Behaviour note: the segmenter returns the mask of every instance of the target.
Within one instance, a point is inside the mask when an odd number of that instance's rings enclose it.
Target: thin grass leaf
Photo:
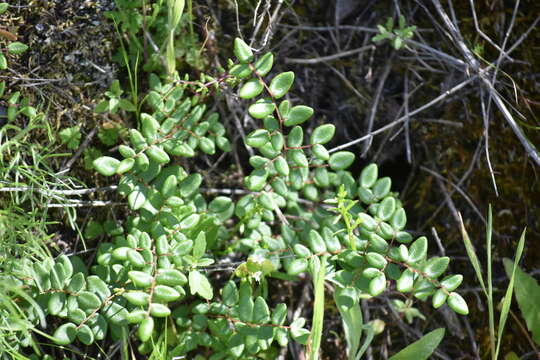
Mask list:
[[[494,314],[493,297],[492,274],[492,232],[493,228],[491,203],[488,210],[488,215],[486,231],[486,235],[487,267],[487,280],[488,290],[487,294],[488,306],[489,327],[490,335],[490,351],[493,357],[495,354],[495,335]]]
[[[526,229],[524,229],[520,238],[516,252],[512,274],[504,299],[501,312],[498,331],[497,344],[495,355],[495,359],[497,359],[500,348],[502,336],[503,334],[505,325],[508,315],[512,299],[516,270],[522,254],[524,246],[525,239]]]
[[[312,328],[309,349],[309,359],[316,360],[319,358],[319,352],[321,341],[323,327],[324,311],[324,283],[326,271],[327,260],[327,256],[322,256],[318,270],[316,274],[314,274],[313,281],[315,295],[314,304],[314,309],[312,321]]]
[[[365,325],[361,328],[366,331],[366,337],[363,343],[354,360],[359,360],[367,350],[373,339],[375,334],[375,331],[372,325],[368,324]]]
[[[463,240],[468,256],[475,271],[477,279],[478,279],[483,290],[486,296],[489,296],[485,286],[483,278],[482,269],[475,251],[464,225],[462,218],[460,213],[458,213],[459,217],[462,235]]]

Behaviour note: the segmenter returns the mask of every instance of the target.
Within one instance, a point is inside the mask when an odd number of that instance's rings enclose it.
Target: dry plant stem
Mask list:
[[[446,62],[457,68],[462,69],[466,64],[461,60],[443,52],[433,48],[423,43],[412,40],[407,40],[406,43],[414,46],[433,54],[436,60],[443,59],[448,61]],[[415,50],[412,47],[411,50]]]
[[[254,11],[253,20],[254,28],[253,33],[251,37],[250,43],[250,47],[254,47],[253,46],[255,42],[255,39],[260,30],[261,27],[264,21],[266,16],[264,15],[268,14],[271,6],[271,1],[267,0],[265,0],[264,8],[261,13],[259,17],[258,12],[261,5],[262,0],[258,0],[257,4]],[[257,17],[258,17],[258,21],[257,22]]]
[[[431,0],[450,33],[449,36],[460,50],[468,65],[467,71],[472,70],[472,72],[478,74],[482,84],[486,89],[505,119],[512,129],[514,133],[522,144],[529,156],[536,164],[540,166],[540,155],[534,145],[528,140],[520,126],[517,124],[512,115],[496,90],[485,72],[483,72],[474,56],[465,44],[457,27],[450,19],[446,13],[439,0]],[[497,62],[494,66],[498,66]]]
[[[126,203],[109,201],[80,201],[72,200],[66,203],[54,203],[45,205],[48,208],[71,208],[90,207],[94,207],[115,206],[126,205]]]
[[[107,192],[114,191],[118,188],[115,184],[107,187],[91,188],[87,189],[65,190],[44,189],[29,187],[8,187],[0,188],[0,192],[20,192],[35,191],[47,196],[51,194],[64,195],[68,196],[71,195],[82,195],[97,192]]]
[[[481,153],[482,147],[482,139],[480,139],[472,159],[468,168],[462,176],[456,185],[459,187],[465,182],[472,172],[476,164]],[[429,219],[421,226],[419,230],[423,231],[427,225],[432,223],[432,221],[436,218],[439,213],[444,207],[446,201],[442,201],[438,206]],[[457,188],[452,188],[449,192],[449,196],[453,196]]]
[[[475,339],[475,337],[471,327],[469,319],[466,317],[461,317],[462,320],[465,325],[468,337],[470,341],[473,352],[476,360],[480,360],[478,345]]]
[[[79,147],[75,153],[70,159],[57,174],[57,175],[61,175],[66,173],[69,172],[72,166],[82,153],[89,145],[96,133],[97,133],[98,127],[94,127],[91,131],[85,138],[83,142]]]
[[[383,89],[391,69],[394,56],[395,53],[392,53],[385,66],[383,72],[380,77],[378,82],[376,91],[366,120],[367,124],[367,132],[370,133],[372,132],[374,120],[376,115],[378,106],[380,101]],[[367,142],[364,146],[361,156],[365,157],[371,146],[373,138],[374,137],[370,136]],[[406,122],[408,121],[408,114],[406,114],[407,119]]]
[[[302,289],[301,294],[302,294],[293,314],[292,315],[291,319],[295,319],[300,317],[309,299],[309,295],[311,292],[309,291],[310,283],[309,281],[305,281],[304,285]],[[291,346],[292,354],[295,359],[304,360],[305,358],[302,348],[299,347],[297,343],[293,342],[289,342],[289,346]]]
[[[513,62],[514,60],[506,54],[502,48],[500,47],[480,29],[475,8],[474,2],[473,0],[469,0],[470,5],[473,17],[473,18],[475,29],[480,35],[480,36],[499,51],[501,55],[504,55],[509,61]],[[519,3],[519,1],[516,2]]]
[[[363,32],[374,33],[378,33],[378,30],[373,28],[359,26],[349,25],[322,26],[318,26],[296,25],[280,24],[282,27],[295,29],[300,30],[313,31],[330,32],[338,30],[350,30]]]
[[[431,231],[435,239],[440,252],[441,256],[446,256],[445,250],[443,246],[437,231],[435,227],[433,227],[432,226]]]
[[[370,133],[359,138],[338,146],[331,149],[328,151],[331,153],[344,149],[362,142],[367,140],[371,137],[378,134],[382,133],[387,130],[392,128],[397,125],[405,121],[409,118],[427,109],[441,101],[452,95],[477,79],[479,75],[475,75],[470,78],[453,87],[434,99],[420,107],[410,112],[407,116],[403,116],[393,122],[386,125]]]
[[[376,48],[374,45],[367,45],[359,48],[341,52],[332,55],[319,57],[315,58],[306,59],[292,58],[286,58],[284,63],[308,64],[315,64],[323,62],[335,60],[340,58],[349,56],[369,50]]]
[[[482,214],[477,207],[466,193],[457,185],[452,182],[441,175],[430,169],[420,165],[420,169],[427,172],[433,176],[437,179],[446,182],[456,190],[469,204],[474,211],[485,224],[486,221]],[[443,191],[451,208],[452,212],[459,224],[459,220],[457,216],[457,210],[453,204],[453,201],[451,201],[451,197],[444,185],[440,184],[441,188]]]
[[[328,64],[326,64],[343,82],[354,94],[356,96],[360,99],[359,100],[365,103],[368,103],[369,101],[366,97],[359,92],[356,88],[342,73],[332,66]]]
[[[405,116],[407,116],[407,120],[406,120],[404,125],[405,133],[406,155],[407,161],[410,165],[412,162],[412,155],[410,141],[410,133],[409,124],[410,120],[409,115],[409,99],[408,82],[409,84],[408,76],[408,72],[406,72],[404,82],[404,104]]]
[[[144,38],[149,42],[154,52],[159,55],[160,62],[163,67],[166,68],[166,60],[162,54],[162,52],[158,46],[156,44],[150,34],[145,27],[143,30],[144,34]]]
[[[520,330],[524,335],[531,346],[533,352],[537,354],[537,358],[540,359],[540,353],[537,348],[535,344],[528,331],[521,321],[512,310],[510,310],[510,314],[520,329]]]
[[[262,41],[261,48],[265,48],[272,38],[273,37],[275,24],[279,23],[278,16],[282,17],[285,13],[280,11],[284,0],[278,0],[278,2],[268,22],[268,24],[264,34],[262,38]]]
[[[485,144],[484,146],[486,155],[486,159],[492,182],[495,192],[496,196],[499,197],[496,181],[493,170],[489,154],[489,118],[488,111],[485,106],[483,90],[481,90],[481,106],[482,114],[484,121],[484,136]]]

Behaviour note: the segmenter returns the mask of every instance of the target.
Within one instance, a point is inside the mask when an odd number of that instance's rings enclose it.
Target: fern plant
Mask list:
[[[317,358],[320,346],[326,282],[335,288],[334,299],[348,333],[354,326],[360,300],[378,296],[391,286],[422,301],[431,297],[435,309],[446,303],[457,313],[468,314],[467,304],[455,290],[462,281],[462,275],[451,275],[441,278],[449,263],[449,257],[427,257],[428,241],[424,236],[415,240],[406,230],[406,214],[388,177],[380,177],[376,164],[368,165],[357,177],[347,170],[355,160],[354,153],[346,151],[332,153],[324,146],[334,137],[335,125],[323,123],[307,135],[301,125],[313,116],[313,109],[284,98],[294,84],[294,72],[284,72],[267,79],[273,65],[273,55],[269,52],[256,59],[249,46],[237,38],[233,49],[239,63],[230,62],[229,70],[212,83],[221,86],[239,86],[238,96],[250,102],[247,112],[261,125],[245,137],[245,144],[259,151],[248,160],[253,169],[245,179],[246,195],[237,200],[222,196],[209,199],[201,193],[202,174],[188,172],[176,162],[175,158],[195,158],[200,152],[210,155],[231,149],[218,113],[209,113],[199,96],[188,96],[194,84],[176,77],[164,83],[155,74],[150,77],[150,91],[143,100],[151,111],[139,115],[140,128],[130,130],[129,143],[118,147],[122,159],[105,156],[94,160],[95,169],[102,175],[118,177],[118,193],[126,198],[131,214],[122,222],[93,223],[89,233],[99,234],[103,228],[109,241],[99,243],[94,264],[87,269],[77,257],[60,256],[55,260],[21,262],[11,281],[28,296],[19,296],[19,303],[36,323],[46,314],[61,318],[61,324],[51,334],[55,343],[66,346],[76,341],[88,345],[105,338],[126,339],[136,329],[141,354],[150,352],[154,344],[166,339],[170,357],[203,352],[212,354],[209,359],[251,359],[277,356],[277,346],[286,346],[291,339],[308,346],[311,359]],[[291,318],[285,303],[270,305],[269,286],[276,281],[300,281],[307,272],[314,279],[315,308],[310,332],[303,317]],[[359,358],[363,351],[352,337],[347,337],[350,359]],[[227,280],[213,276],[212,270],[235,265],[233,275]],[[241,261],[233,264],[222,254]],[[23,346],[33,342],[28,337]]]

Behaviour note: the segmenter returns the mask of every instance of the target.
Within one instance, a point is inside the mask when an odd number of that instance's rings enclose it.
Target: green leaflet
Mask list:
[[[275,109],[275,105],[274,104],[271,100],[267,99],[260,99],[249,107],[248,110],[249,114],[253,117],[257,119],[262,119],[271,114],[272,114]]]
[[[128,203],[131,209],[136,210],[140,209],[145,203],[146,201],[146,197],[145,192],[137,190],[133,190],[128,196]]]
[[[89,326],[85,324],[84,323],[77,331],[77,337],[83,344],[88,345],[92,344],[94,341],[95,337],[93,332]]]
[[[374,185],[377,180],[378,176],[378,168],[376,164],[370,164],[363,169],[360,175],[360,180],[359,178],[360,185],[361,187],[366,188],[370,188]]]
[[[154,317],[160,318],[169,316],[171,314],[171,310],[165,305],[158,303],[153,303],[149,305],[150,310],[150,314]]]
[[[69,283],[67,290],[72,293],[77,293],[81,291],[86,286],[86,282],[85,277],[83,273],[79,272],[79,273],[74,274]]]
[[[146,262],[142,255],[138,251],[133,249],[129,249],[127,252],[127,260],[131,262],[132,266],[135,268],[141,268],[145,266]]]
[[[313,133],[312,133],[310,138],[310,142],[312,145],[319,144],[325,144],[330,141],[333,137],[335,133],[335,126],[332,124],[323,124],[325,125],[321,125],[314,129]]]
[[[105,176],[111,176],[115,174],[120,164],[120,161],[114,158],[106,156],[95,159],[93,162],[94,168],[101,174]]]
[[[146,317],[147,315],[147,310],[137,309],[127,314],[126,318],[129,323],[132,324],[138,324],[142,322]]]
[[[13,42],[9,44],[8,43],[7,49],[9,53],[15,55],[19,55],[23,53],[28,49],[28,45],[24,44],[20,42]]]
[[[408,263],[411,264],[415,264],[421,261],[425,258],[427,254],[427,250],[428,246],[426,237],[421,237],[419,238],[413,242],[409,248],[409,256]]]
[[[329,161],[328,159],[328,163],[332,169],[332,170],[336,171],[343,170],[347,168],[353,163],[355,158],[355,154],[351,152],[347,151],[341,151],[335,153],[331,155]]]
[[[76,324],[71,323],[65,323],[56,329],[53,335],[53,339],[56,344],[61,345],[67,345],[73,342],[77,334]]]
[[[282,156],[278,156],[274,161],[274,166],[276,170],[280,175],[285,177],[289,175],[290,170],[289,166],[287,162]]]
[[[326,245],[323,239],[319,233],[316,230],[312,229],[309,233],[309,244],[312,251],[317,254],[318,253],[322,253],[326,252]]]
[[[288,92],[292,85],[295,77],[293,72],[290,71],[288,72],[281,73],[274,77],[271,82],[269,86],[270,92],[274,98],[280,98],[284,96]]]
[[[50,314],[53,315],[57,315],[59,314],[66,304],[66,294],[62,292],[54,292],[50,297],[48,303],[48,309]]]
[[[310,331],[302,327],[305,325],[305,319],[301,317],[293,321],[290,326],[290,334],[293,339],[301,344],[307,344],[308,341],[310,336]]]
[[[395,211],[396,207],[396,202],[394,198],[392,197],[387,197],[383,199],[383,200],[379,205],[378,209],[377,210],[377,215],[380,219],[385,221],[391,218],[393,215]]]
[[[435,278],[439,276],[445,271],[449,264],[450,259],[447,257],[435,257],[431,259],[424,265],[423,271],[427,276],[431,278]]]
[[[370,252],[366,254],[366,259],[369,264],[374,267],[380,269],[384,268],[386,266],[387,262],[383,255],[380,254],[375,252]]]
[[[237,64],[230,68],[229,72],[231,75],[241,79],[245,78],[251,75],[252,72],[248,64]]]
[[[390,191],[391,185],[391,179],[389,177],[385,177],[376,181],[372,188],[374,196],[378,199],[381,199],[387,196]]]
[[[179,292],[173,288],[165,285],[158,285],[154,288],[153,299],[154,300],[162,302],[169,302],[174,301],[180,298],[180,296],[181,296]]]
[[[290,109],[284,118],[284,125],[289,127],[301,124],[307,120],[313,115],[314,111],[311,107],[306,106],[302,105],[297,105]],[[281,113],[281,108],[280,111]]]
[[[195,193],[198,189],[202,182],[202,177],[200,174],[196,173],[197,174],[192,174],[187,177],[183,180],[181,182],[179,186],[180,195],[184,198],[188,197]]]
[[[308,261],[305,259],[295,259],[288,265],[287,269],[287,273],[294,276],[306,271],[308,266]]]
[[[260,57],[254,64],[255,69],[256,69],[258,75],[262,77],[266,76],[270,71],[272,69],[274,58],[273,54],[269,52]]]
[[[232,306],[236,304],[238,301],[239,297],[238,290],[234,282],[229,280],[221,290],[221,297],[224,304],[228,306]]]
[[[144,342],[148,341],[150,338],[154,329],[154,321],[152,317],[147,317],[147,318],[143,320],[139,326],[137,333],[141,341]]]
[[[81,291],[78,295],[77,299],[78,301],[79,306],[83,309],[87,309],[91,310],[99,308],[101,306],[101,302],[99,298],[93,293],[88,291]]]
[[[436,291],[432,298],[432,306],[436,309],[443,305],[446,301],[448,296],[443,290],[444,289],[440,289]]]
[[[382,293],[386,288],[386,278],[384,273],[381,273],[370,281],[369,284],[369,294],[372,296],[376,296]]]
[[[270,141],[270,136],[268,131],[264,129],[258,129],[250,133],[246,138],[246,144],[252,147],[258,148],[264,145],[269,141]]]
[[[395,211],[391,219],[390,223],[393,228],[399,231],[400,230],[404,229],[407,222],[407,219],[405,211],[403,208],[400,208]]]
[[[116,171],[116,173],[120,175],[127,172],[131,170],[135,164],[135,160],[131,158],[129,158],[122,160],[118,165]]]
[[[190,272],[188,277],[189,281],[190,290],[192,295],[197,294],[204,298],[208,300],[212,299],[213,295],[213,290],[211,285],[206,276],[205,276],[196,270]]]
[[[265,300],[260,296],[258,296],[255,300],[253,307],[253,323],[258,324],[265,324],[269,322],[270,320],[270,311],[268,306]]]
[[[403,272],[397,281],[397,290],[401,292],[410,292],[413,290],[414,278],[414,274],[411,270],[407,269],[403,271]]]
[[[128,301],[130,303],[136,306],[143,306],[148,304],[150,299],[150,295],[144,292],[140,291],[134,291],[130,292],[127,292],[123,294],[123,298],[124,296]]]
[[[254,78],[249,80],[240,88],[239,93],[239,97],[243,98],[244,99],[250,99],[255,97],[261,94],[264,89],[264,85],[256,78]]]
[[[160,130],[160,124],[155,118],[148,114],[144,113],[142,113],[140,117],[141,119],[141,130],[142,134],[146,139],[150,141],[156,138],[159,130]]]
[[[129,271],[128,276],[134,284],[138,287],[145,288],[150,287],[153,281],[153,277],[150,275],[146,273],[139,271]]]
[[[463,276],[459,274],[455,274],[457,275],[452,275],[445,278],[441,281],[440,285],[446,289],[448,291],[452,291],[456,289],[461,283],[463,280]]]
[[[326,161],[330,159],[330,156],[329,152],[324,146],[319,144],[315,144],[314,146],[313,144],[312,151],[314,156],[321,160]]]
[[[252,297],[251,288],[248,282],[242,282],[240,286],[239,297],[239,302],[238,311],[240,320],[247,322],[252,322],[254,314],[254,303]]]
[[[370,232],[375,230],[377,226],[377,224],[375,220],[369,215],[365,213],[359,213],[358,216],[361,226]]]
[[[241,63],[247,63],[252,61],[253,57],[253,53],[250,47],[243,40],[239,38],[235,38],[234,43],[234,53],[235,55]]]
[[[448,297],[447,302],[448,306],[457,313],[463,315],[467,315],[469,312],[467,304],[463,298],[458,293],[452,292]]]
[[[170,161],[170,157],[168,155],[163,149],[156,145],[151,145],[145,152],[149,159],[153,160],[158,163],[161,164],[167,163]]]
[[[181,285],[185,285],[188,281],[187,277],[177,269],[159,269],[157,273],[156,280],[157,283],[163,285],[174,286]]]
[[[86,281],[88,290],[96,294],[103,301],[105,301],[111,294],[111,293],[106,283],[97,276],[93,275],[88,277],[87,277]]]

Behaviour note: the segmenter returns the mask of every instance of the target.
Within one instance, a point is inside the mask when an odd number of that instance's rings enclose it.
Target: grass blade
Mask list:
[[[492,276],[492,232],[493,228],[492,219],[492,210],[490,204],[488,210],[488,215],[486,231],[486,242],[487,260],[487,283],[488,289],[487,293],[488,307],[489,327],[490,337],[490,350],[493,360],[495,360],[495,336],[494,313],[493,299]]]
[[[468,256],[475,271],[477,279],[478,279],[483,290],[486,296],[489,296],[487,291],[484,283],[483,276],[480,264],[477,256],[464,225],[462,218],[460,213],[458,213],[460,221],[462,236],[463,240]]]
[[[313,315],[311,337],[309,347],[309,360],[317,360],[320,347],[323,327],[324,309],[324,284],[327,260],[325,255],[320,258],[320,264],[317,273],[313,277],[314,290],[315,294]]]
[[[499,323],[497,341],[497,345],[495,355],[495,359],[497,358],[500,349],[501,341],[504,330],[505,325],[508,315],[512,299],[516,270],[522,254],[524,246],[526,230],[525,228],[520,238],[516,252],[512,273],[510,280],[504,299],[501,312]]]

